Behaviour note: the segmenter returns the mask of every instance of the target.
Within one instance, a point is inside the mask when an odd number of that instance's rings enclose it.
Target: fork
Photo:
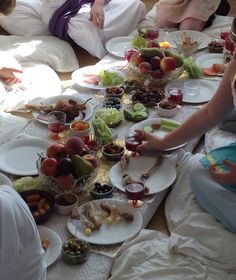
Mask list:
[[[143,172],[142,171],[141,178],[142,179],[148,179],[151,174],[155,169],[156,171],[156,168],[160,166],[162,162],[164,157],[163,156],[162,154],[159,154],[156,160],[156,161],[153,166],[150,167],[147,171]]]

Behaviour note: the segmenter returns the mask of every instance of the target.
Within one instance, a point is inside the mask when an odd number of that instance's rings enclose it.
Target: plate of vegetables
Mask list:
[[[162,138],[167,134],[177,128],[181,125],[181,123],[171,120],[164,118],[151,118],[142,121],[134,125],[130,128],[129,134],[130,136],[134,135],[136,130],[143,130],[146,132],[152,133],[157,136]],[[183,147],[186,143],[183,144],[178,146],[170,149],[165,150],[167,151],[174,150],[178,148]]]
[[[79,69],[73,72],[71,77],[73,82],[78,85],[87,88],[99,90],[100,89],[105,89],[105,88],[117,86],[117,87],[121,86],[125,79],[126,78],[124,73],[115,68],[107,68],[103,66],[105,65],[97,65],[93,66],[87,66]]]

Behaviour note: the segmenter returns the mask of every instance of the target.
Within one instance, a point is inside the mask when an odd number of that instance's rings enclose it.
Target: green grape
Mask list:
[[[35,177],[25,176],[27,177],[23,177],[15,181],[13,185],[15,187],[16,191],[21,192],[27,190],[35,189],[41,187],[43,184],[43,180],[40,176],[33,178]]]
[[[146,47],[146,39],[138,35],[136,36],[134,36],[132,40],[132,45],[133,47],[141,49],[142,48]]]

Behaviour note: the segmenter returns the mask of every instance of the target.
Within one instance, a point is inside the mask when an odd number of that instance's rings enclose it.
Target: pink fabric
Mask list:
[[[161,18],[167,21],[169,21],[175,23],[179,23],[183,21],[184,19],[189,18],[193,18],[204,21],[204,22],[208,20],[209,16],[215,12],[218,7],[220,3],[220,0],[164,0],[160,0],[157,4],[157,15],[159,19]]]

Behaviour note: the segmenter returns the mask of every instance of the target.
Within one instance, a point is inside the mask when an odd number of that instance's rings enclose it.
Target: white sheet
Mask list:
[[[189,154],[185,154],[179,163],[178,172],[178,177],[173,189],[167,199],[166,204],[166,216],[171,233],[169,237],[155,231],[142,231],[140,235],[134,240],[124,246],[115,261],[112,270],[111,280],[119,279],[120,280],[136,279],[155,280],[174,280],[179,279],[183,280],[196,279],[202,280],[207,279],[221,280],[224,279],[236,280],[236,236],[227,230],[220,224],[209,214],[204,211],[199,207],[194,195],[191,190],[188,179],[187,179],[192,160],[198,160],[198,155],[193,157]]]
[[[140,21],[144,19],[146,13],[144,3],[138,0],[130,0],[126,1],[122,0],[114,0],[104,7],[105,17],[104,29],[102,31],[89,21],[90,4],[84,6],[75,17],[71,18],[68,31],[69,35],[77,44],[85,49],[93,55],[102,58],[106,52],[104,45],[110,38],[121,36],[125,36],[135,29]],[[16,8],[12,14],[6,17],[0,17],[0,23],[10,34],[17,35],[45,35],[49,34],[48,27],[49,20],[54,12],[65,0],[36,0],[32,1],[26,0],[17,0]]]

